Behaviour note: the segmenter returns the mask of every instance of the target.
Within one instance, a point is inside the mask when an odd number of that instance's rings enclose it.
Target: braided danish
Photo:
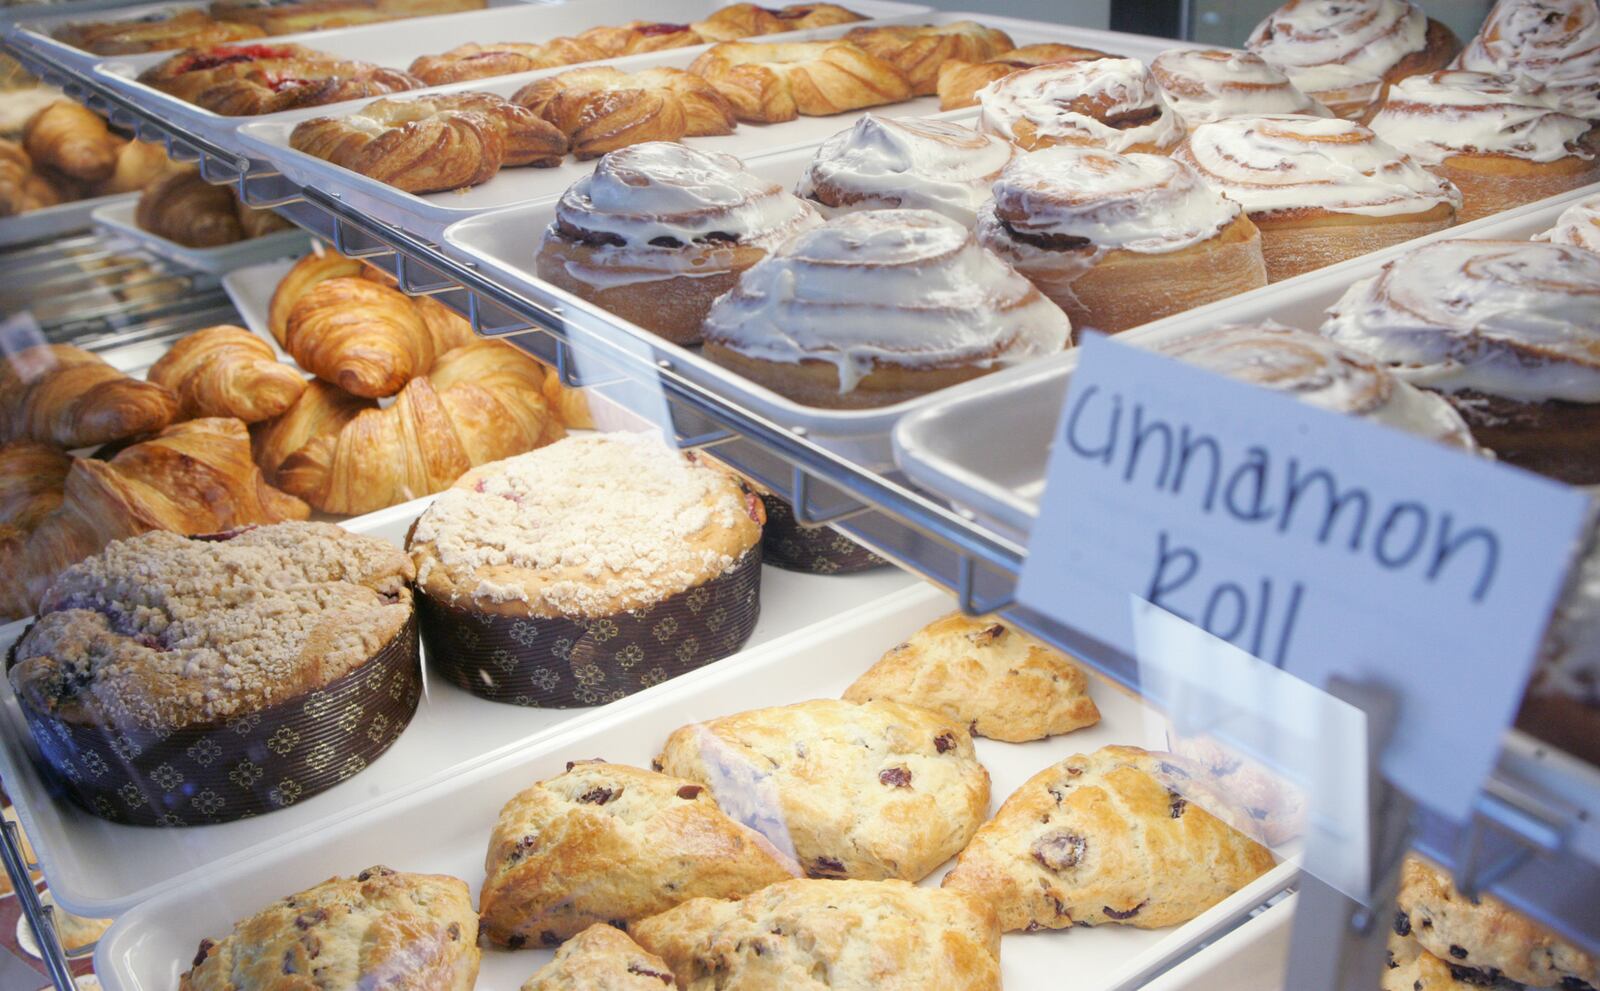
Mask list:
[[[421,56],[412,63],[409,72],[431,86],[524,72],[599,60],[608,57],[608,52],[588,41],[578,38],[560,37],[544,44],[508,42],[487,44],[467,43],[438,55]]]
[[[738,120],[762,123],[784,122],[802,115],[821,116],[908,100],[913,96],[910,81],[900,69],[858,47],[837,40],[781,43],[755,43],[733,42],[716,45],[693,61],[689,71],[707,79],[732,105]]]
[[[953,57],[939,66],[936,87],[940,100],[940,108],[945,111],[974,106],[978,103],[977,93],[986,86],[1022,69],[1058,62],[1087,61],[1104,58],[1120,57],[1094,49],[1056,43],[1043,43],[1010,50],[990,59],[976,62]]]
[[[777,9],[765,8],[752,3],[736,3],[715,12],[707,19],[693,23],[690,27],[705,40],[715,42],[731,41],[754,36],[813,29],[864,20],[863,16],[847,9],[830,3],[800,3]]]
[[[175,49],[200,48],[263,37],[266,33],[261,27],[216,21],[198,8],[160,11],[134,19],[72,23],[56,30],[56,39],[79,49],[100,55],[123,55]]]
[[[388,94],[422,87],[422,81],[406,73],[357,61],[344,61],[294,44],[233,46],[181,52],[141,73],[139,81],[222,116],[251,116]]]
[[[535,81],[520,90],[511,98],[557,128],[569,140],[571,151],[580,159],[594,158],[611,151],[646,141],[676,141],[685,137],[731,134],[736,118],[727,100],[705,80],[676,68],[652,68],[629,74],[608,66],[576,69]]]
[[[855,28],[844,35],[842,40],[856,45],[894,66],[907,76],[916,95],[932,95],[937,91],[940,68],[949,60],[956,59],[972,62],[981,62],[1016,48],[1012,39],[1002,31],[969,20],[934,26],[893,26]]]
[[[708,41],[688,25],[640,21],[636,20],[624,25],[595,27],[577,35],[577,40],[590,44],[603,51],[608,58],[653,52],[702,44]]]

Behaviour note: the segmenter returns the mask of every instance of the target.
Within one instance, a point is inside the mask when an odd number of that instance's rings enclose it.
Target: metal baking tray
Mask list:
[[[309,235],[297,228],[289,228],[258,237],[209,248],[193,248],[179,244],[140,228],[135,221],[137,198],[103,206],[92,212],[92,219],[97,227],[186,268],[218,275],[239,268],[271,260],[304,254],[310,247]]]

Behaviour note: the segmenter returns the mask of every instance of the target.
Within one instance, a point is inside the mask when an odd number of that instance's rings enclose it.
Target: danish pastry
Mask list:
[[[730,42],[714,46],[691,63],[689,71],[707,79],[732,105],[738,120],[763,123],[787,122],[801,115],[820,116],[904,101],[913,95],[910,81],[900,69],[858,47],[836,40],[780,43]]]
[[[480,10],[487,6],[487,0],[212,0],[208,10],[212,17],[222,20],[256,25],[271,35],[285,35],[420,16]]]
[[[863,16],[840,6],[829,3],[799,3],[776,9],[762,7],[752,3],[737,3],[714,12],[708,19],[691,23],[691,28],[705,40],[713,42],[731,41],[753,36],[813,29],[864,20]]]
[[[201,10],[192,8],[175,8],[128,19],[71,23],[55,32],[57,40],[91,53],[103,55],[124,55],[175,49],[200,48],[263,37],[267,33],[258,26],[217,21]]]
[[[422,81],[406,73],[361,62],[342,60],[293,44],[258,44],[183,51],[144,71],[138,80],[160,90],[222,116],[251,116],[368,97],[374,97],[422,87]]]
[[[576,69],[532,82],[514,95],[512,101],[530,109],[565,135],[576,158],[594,159],[608,152],[646,141],[676,141],[685,137],[729,134],[735,126],[735,115],[727,100],[711,85],[695,75],[673,68],[652,68],[629,74],[608,66]]]
[[[1015,48],[1012,39],[1002,31],[969,20],[934,26],[907,26],[897,25],[855,28],[844,35],[842,40],[856,45],[896,67],[908,78],[914,95],[931,95],[936,93],[940,69],[947,61],[958,59],[967,62],[982,62]]]
[[[702,44],[708,41],[689,25],[640,21],[635,20],[624,25],[596,27],[580,33],[577,40],[593,45],[610,58],[665,50]]]
[[[412,63],[408,71],[428,85],[433,86],[594,61],[608,57],[608,53],[590,42],[577,38],[557,38],[544,44],[508,42],[486,44],[468,43],[438,55],[421,56]]]
[[[977,93],[986,86],[1019,70],[1049,63],[1079,61],[1118,57],[1098,50],[1059,43],[1044,43],[1013,49],[984,61],[972,61],[956,58],[949,59],[939,66],[936,87],[940,100],[940,109],[945,111],[974,106],[978,103]]]

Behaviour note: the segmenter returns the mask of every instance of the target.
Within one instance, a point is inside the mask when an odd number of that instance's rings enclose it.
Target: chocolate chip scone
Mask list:
[[[596,923],[561,945],[553,960],[522,985],[521,991],[663,991],[674,986],[675,978],[667,964],[658,957],[645,951],[624,933],[609,925]]]
[[[1525,991],[1525,986],[1506,980],[1490,980],[1470,969],[1453,966],[1439,959],[1421,947],[1414,937],[1390,933],[1386,962],[1379,981],[1379,991],[1521,991]]]
[[[798,880],[775,884],[736,902],[696,899],[638,924],[633,935],[641,945],[667,962],[684,991],[1000,991],[1000,930],[991,904],[955,891],[916,887],[901,881]]]
[[[1487,894],[1471,901],[1459,893],[1448,874],[1418,856],[1409,855],[1402,866],[1395,931],[1400,936],[1412,936],[1424,950],[1448,964],[1452,972],[1472,984],[1506,980],[1539,988],[1558,987],[1565,991],[1591,991],[1600,986],[1600,961]]]
[[[966,724],[973,735],[1009,742],[1027,742],[1097,724],[1101,715],[1089,695],[1086,675],[1068,657],[994,617],[972,618],[955,612],[928,625],[905,642],[893,648],[843,693],[846,700],[856,702],[883,699],[929,708]]]
[[[569,764],[568,771],[525,790],[505,804],[490,839],[479,909],[485,940],[512,949],[528,946],[552,947],[598,922],[622,926],[696,897],[736,898],[774,882],[798,876],[800,868],[759,833],[725,816],[704,785],[624,765],[588,761]]]
[[[1190,920],[1267,871],[1275,864],[1271,852],[1217,816],[1243,824],[1244,814],[1230,806],[1176,756],[1113,745],[1089,755],[1074,755],[1035,775],[1004,802],[994,819],[981,828],[942,882],[945,887],[989,898],[996,906],[1005,931],[1117,923],[1155,929]]]
[[[988,812],[989,776],[975,756],[971,738],[962,723],[930,710],[884,701],[860,703],[824,699],[742,713],[680,728],[668,740],[657,762],[665,772],[707,784],[727,813],[763,832],[781,849],[791,850],[811,877],[920,880],[964,847]]]
[[[377,865],[352,877],[337,877],[278,901],[234,926],[233,932],[220,941],[202,940],[192,968],[180,977],[179,991],[260,991],[291,988],[320,991],[361,988],[388,988],[402,991],[471,991],[481,959],[476,942],[478,924],[466,882],[448,876],[399,872]]]

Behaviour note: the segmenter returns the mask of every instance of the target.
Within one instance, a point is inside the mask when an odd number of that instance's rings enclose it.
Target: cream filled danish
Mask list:
[[[538,276],[675,342],[698,341],[700,324],[714,299],[734,286],[740,274],[794,234],[822,223],[814,207],[774,183],[753,175],[734,156],[700,151],[677,143],[651,141],[604,155],[591,175],[576,182],[563,196],[537,253]]]
[[[1051,63],[1020,70],[985,86],[977,93],[980,106],[979,130],[1006,138],[1028,150],[1059,145],[1092,146],[1116,151],[1166,152],[1183,138],[1184,126],[1144,64],[1131,58],[1103,58],[1084,61]]]
[[[1385,265],[1377,276],[1355,283],[1328,312],[1323,335],[1375,357],[1406,381],[1441,393],[1460,410],[1479,442],[1496,451],[1504,460],[1576,484],[1600,483],[1600,255],[1570,246],[1538,242],[1449,240],[1422,246]]]
[[[881,210],[846,214],[798,235],[744,273],[735,289],[715,302],[703,328],[706,356],[781,394],[810,405],[838,408],[863,408],[899,402],[1009,365],[1060,351],[1067,343],[1071,324],[1061,310],[953,220],[926,210]]]
[[[849,130],[839,132],[823,143],[798,183],[796,194],[815,203],[825,218],[860,210],[895,208],[931,209],[970,227],[974,224],[977,210],[988,198],[993,181],[1017,153],[1015,147],[1005,140],[950,122],[909,118],[882,118],[868,113]]]
[[[1284,72],[1253,53],[1221,49],[1174,49],[1161,54],[1150,65],[1151,73],[1164,92],[1168,102],[1188,127],[1230,116],[1269,114],[1306,114],[1328,116],[1330,112],[1295,86]]]
[[[1028,278],[1067,313],[1075,328],[1116,332],[1267,284],[1260,235],[1240,206],[1204,184],[1188,165],[1163,156],[1058,146],[1024,154],[1006,168],[994,186],[994,197],[979,214],[977,238]]]
[[[1594,252],[1600,252],[1600,194],[1586,198],[1568,207],[1560,214],[1554,227],[1536,237],[1537,240],[1581,248]]]
[[[1477,34],[1455,60],[1456,67],[1477,71],[1521,75],[1545,85],[1557,102],[1568,113],[1600,121],[1600,5],[1594,0],[1499,0]]]

